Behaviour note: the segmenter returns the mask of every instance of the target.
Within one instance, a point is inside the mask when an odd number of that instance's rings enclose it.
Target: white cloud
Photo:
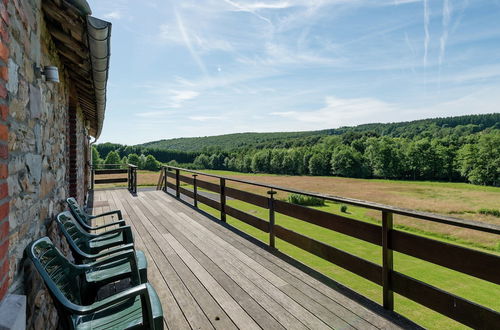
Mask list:
[[[198,92],[190,90],[183,90],[179,91],[175,90],[169,91],[171,95],[172,93],[172,99],[174,103],[180,106],[183,102],[194,98],[198,96],[199,94]]]
[[[319,110],[309,111],[295,111],[273,112],[271,114],[277,116],[290,119],[301,122],[305,124],[314,124],[313,126],[309,125],[305,127],[312,127],[319,124],[322,128],[327,127],[337,127],[355,124],[353,123],[376,121],[390,114],[396,113],[399,109],[395,106],[386,102],[371,98],[340,98],[332,96],[325,97],[325,106]]]
[[[465,70],[461,72],[456,72],[446,75],[440,76],[440,83],[451,83],[455,84],[472,83],[479,83],[483,80],[500,77],[500,64],[495,64],[493,65],[487,65],[474,67],[473,69]]]
[[[145,85],[141,87],[147,92],[147,97],[143,103],[147,109],[158,109],[162,110],[179,108],[183,107],[184,103],[193,99],[194,99],[200,95],[198,91],[187,89],[173,89],[165,86],[161,84],[154,84],[150,85]],[[158,115],[158,112],[152,112],[151,115]]]
[[[104,14],[103,18],[106,19],[117,20],[121,18],[122,16],[121,12],[117,10],[115,10],[108,13]]]
[[[191,120],[203,122],[208,121],[222,120],[224,118],[220,116],[207,116],[199,115],[197,116],[189,116],[188,119]]]
[[[278,124],[277,130],[284,127],[292,127],[299,130],[334,128],[345,126],[353,126],[368,123],[379,123],[396,122],[438,117],[455,116],[469,114],[489,113],[498,112],[497,106],[500,101],[500,86],[477,89],[461,97],[419,106],[411,105],[404,106],[387,102],[373,98],[340,98],[332,96],[325,97],[325,106],[317,110],[307,111],[285,111],[273,112],[270,114],[282,118],[288,122]]]

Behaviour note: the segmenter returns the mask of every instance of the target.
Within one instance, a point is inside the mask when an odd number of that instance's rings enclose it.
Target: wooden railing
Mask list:
[[[408,276],[395,270],[393,262],[393,252],[395,251],[500,285],[500,256],[419,236],[393,228],[393,215],[397,214],[418,219],[500,235],[500,226],[400,208],[359,200],[314,193],[210,174],[176,167],[163,166],[161,188],[167,192],[168,188],[174,189],[177,199],[182,195],[192,198],[195,208],[200,202],[220,211],[220,221],[225,221],[228,215],[269,234],[269,246],[275,249],[275,238],[278,238],[358,275],[382,287],[383,307],[389,310],[394,310],[394,292],[399,294],[461,323],[474,328],[489,328],[500,325],[500,313]],[[312,238],[286,228],[275,223],[275,212],[380,246],[382,255],[382,265],[374,263]],[[315,197],[330,201],[343,203],[381,211],[381,226],[318,210],[285,202],[274,198],[275,191],[280,191]],[[227,196],[269,210],[269,220],[263,219],[230,206],[226,202]],[[266,188],[268,197],[238,189],[225,186],[228,181],[241,183]],[[199,193],[199,187],[219,195],[215,199]],[[198,179],[199,175],[219,179],[219,184]],[[192,190],[181,187],[181,181],[193,186]],[[192,177],[180,173],[181,172],[191,173]],[[171,183],[168,178],[174,179]]]
[[[96,184],[126,183],[128,182],[128,188],[130,192],[136,193],[137,189],[137,166],[130,164],[101,164],[97,165],[91,165],[91,189],[95,189],[94,188]],[[127,177],[109,177],[109,175],[114,175],[116,174],[127,174]],[[101,178],[104,176],[106,178]]]
[[[128,164],[128,189],[131,193],[136,194],[137,192],[137,166],[130,164]]]

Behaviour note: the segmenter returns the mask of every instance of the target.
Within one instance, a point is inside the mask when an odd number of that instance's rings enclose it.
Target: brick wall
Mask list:
[[[0,95],[0,302],[5,295],[9,286],[9,256],[8,252],[9,242],[9,204],[7,179],[8,175],[8,134],[7,117],[9,111],[7,85],[9,77],[8,67],[9,49],[9,42],[10,38],[7,32],[7,27],[9,23],[9,18],[6,6],[8,0],[0,0]]]

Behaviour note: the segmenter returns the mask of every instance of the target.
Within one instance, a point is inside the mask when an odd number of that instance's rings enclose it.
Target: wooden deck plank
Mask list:
[[[383,317],[269,252],[173,197],[160,191],[139,191],[135,197],[126,190],[105,190],[94,192],[94,201],[107,202],[92,210],[94,214],[120,208],[127,223],[133,229],[137,248],[145,251],[149,264],[148,274],[150,281],[158,292],[164,308],[165,324],[169,329],[204,328],[229,329],[233,328],[248,329],[308,328],[312,329],[329,328],[386,329],[401,328],[400,323]],[[117,220],[107,216],[103,223]]]

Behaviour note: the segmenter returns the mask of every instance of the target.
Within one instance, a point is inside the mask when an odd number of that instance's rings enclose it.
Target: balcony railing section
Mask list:
[[[91,165],[91,189],[95,189],[95,185],[107,184],[124,183],[128,183],[128,189],[133,193],[137,193],[137,166],[130,164],[100,164],[96,165]]]
[[[435,222],[482,232],[500,235],[500,226],[400,208],[359,200],[302,191],[211,174],[170,166],[163,166],[158,188],[168,193],[168,188],[173,189],[177,198],[183,195],[191,198],[195,207],[202,203],[219,211],[221,221],[226,221],[227,215],[269,234],[269,247],[275,249],[275,238],[280,239],[345,269],[381,286],[384,309],[394,310],[394,292],[472,328],[486,328],[495,324],[500,324],[500,313],[487,307],[483,306],[401,273],[394,267],[393,258],[394,251],[488,281],[500,285],[500,256],[436,240],[395,229],[393,225],[393,218],[395,214],[421,220]],[[377,264],[275,223],[276,212],[281,214],[371,243],[379,247],[382,258],[382,265]],[[320,198],[326,200],[381,211],[381,225],[374,224],[279,200],[274,197],[277,191],[298,194]],[[226,201],[228,197],[248,203],[269,210],[268,219],[263,219],[228,205]],[[261,195],[227,186],[228,181],[266,188],[267,196]],[[216,183],[198,179],[200,176],[215,178]],[[192,190],[182,187],[181,183],[192,186]],[[200,193],[200,188],[215,196],[210,196],[206,193]]]

